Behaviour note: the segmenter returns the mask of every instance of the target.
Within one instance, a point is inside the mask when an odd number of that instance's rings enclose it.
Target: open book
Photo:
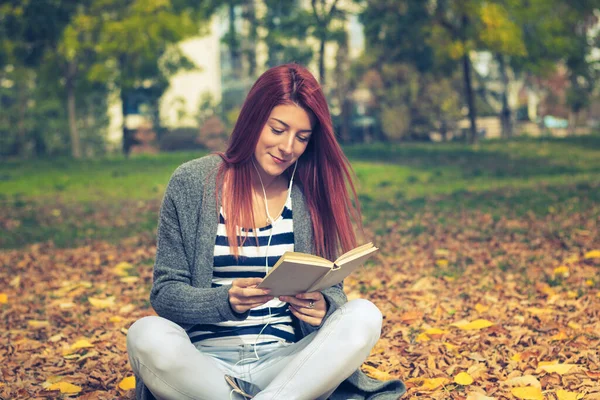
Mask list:
[[[379,249],[371,243],[367,243],[343,254],[333,262],[318,256],[296,252],[285,252],[280,258],[265,278],[257,287],[271,289],[271,294],[276,297],[282,295],[294,295],[300,293],[318,291],[334,285],[340,282],[353,271],[360,266]]]

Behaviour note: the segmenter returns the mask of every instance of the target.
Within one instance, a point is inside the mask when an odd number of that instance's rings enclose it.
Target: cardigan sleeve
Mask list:
[[[194,263],[194,250],[190,245],[186,247],[182,227],[184,217],[191,215],[197,216],[199,213],[190,212],[190,208],[201,207],[202,194],[193,188],[190,195],[190,188],[185,175],[176,171],[169,182],[161,205],[157,236],[157,251],[154,265],[153,282],[150,296],[151,304],[158,315],[181,325],[214,323],[233,320],[243,320],[248,317],[248,312],[240,314],[234,313],[230,305],[228,297],[229,286],[222,286],[217,288],[205,287],[193,287],[192,282],[192,276],[190,263]],[[194,182],[202,181],[196,176]],[[194,203],[190,198],[196,199]]]

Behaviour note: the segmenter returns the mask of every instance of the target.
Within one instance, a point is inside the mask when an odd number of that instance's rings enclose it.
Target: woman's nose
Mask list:
[[[294,135],[288,135],[288,136],[284,138],[280,144],[279,148],[282,153],[286,155],[292,154],[293,150],[294,139]]]

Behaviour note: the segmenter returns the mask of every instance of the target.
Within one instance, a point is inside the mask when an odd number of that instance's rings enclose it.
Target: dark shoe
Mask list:
[[[241,387],[241,383],[245,381],[242,380],[228,375],[225,375],[225,379],[227,383],[231,386],[234,392],[242,396],[247,399],[252,399],[254,395],[251,395],[245,392]]]

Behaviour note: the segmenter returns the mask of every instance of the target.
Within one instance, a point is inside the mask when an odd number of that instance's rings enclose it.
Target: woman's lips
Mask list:
[[[280,164],[284,163],[286,161],[284,160],[279,158],[272,155],[271,156],[273,159],[275,163]]]

